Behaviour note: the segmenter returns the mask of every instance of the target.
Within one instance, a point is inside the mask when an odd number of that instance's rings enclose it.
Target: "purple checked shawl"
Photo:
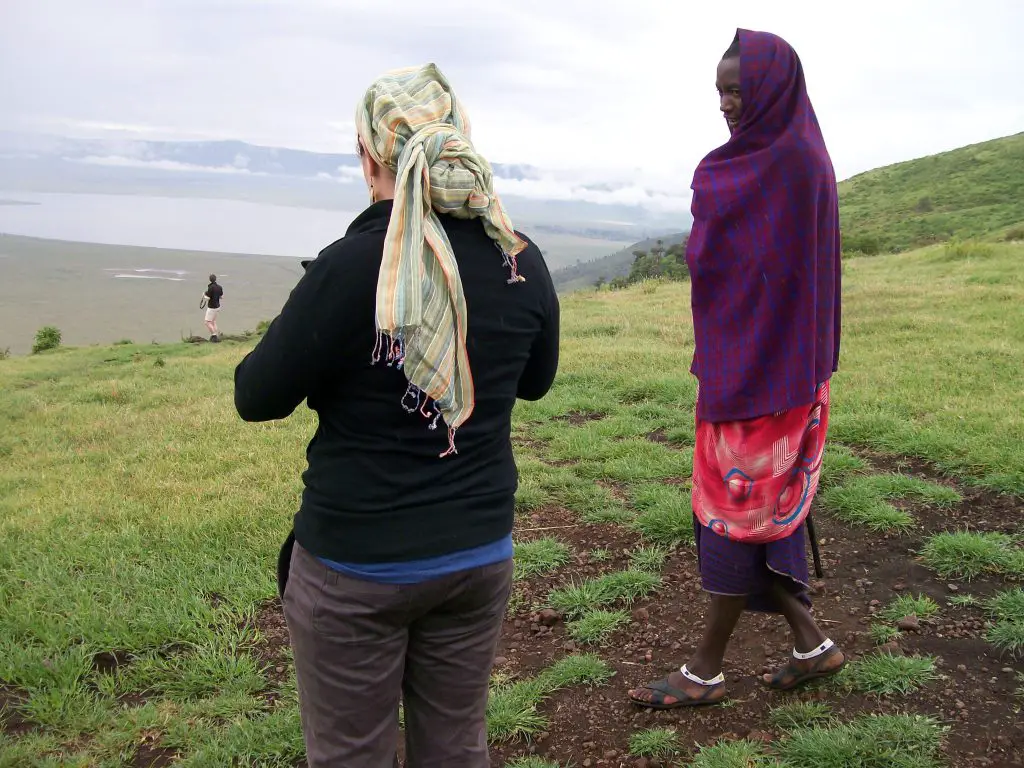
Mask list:
[[[740,124],[727,143],[707,155],[694,173],[692,209],[694,221],[686,252],[691,279],[695,350],[691,372],[699,379],[698,418],[714,422],[752,418],[812,403],[817,386],[837,370],[840,336],[840,243],[838,199],[834,170],[807,92],[801,62],[790,44],[770,33],[739,30],[742,109]]]

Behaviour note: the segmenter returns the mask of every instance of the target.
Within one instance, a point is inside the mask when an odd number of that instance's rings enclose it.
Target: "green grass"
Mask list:
[[[643,571],[654,573],[659,573],[664,565],[668,553],[666,549],[654,546],[641,546],[630,553],[630,567],[632,570]]]
[[[870,489],[855,485],[841,485],[824,489],[819,497],[821,505],[837,518],[846,523],[863,526],[874,532],[904,532],[913,528],[914,518],[907,512],[897,508],[877,495]]]
[[[958,594],[950,596],[947,600],[948,606],[961,608],[972,607],[979,605],[980,601],[975,595],[969,594]]]
[[[823,489],[842,483],[851,477],[869,471],[869,465],[852,451],[849,447],[827,441],[824,454],[822,468],[819,480],[819,486]]]
[[[1017,656],[1024,654],[1024,620],[998,620],[990,629],[987,634],[988,641],[1001,651]]]
[[[679,744],[674,730],[669,728],[652,728],[630,734],[629,743],[629,751],[631,755],[639,757],[651,757],[664,760],[669,759],[679,751]]]
[[[766,755],[761,747],[748,741],[741,741],[723,742],[701,748],[689,764],[692,768],[763,768],[767,768],[777,764]]]
[[[569,560],[570,550],[567,545],[553,538],[544,538],[527,542],[517,542],[514,547],[515,577],[520,579],[552,572]]]
[[[567,629],[571,637],[578,642],[585,644],[595,644],[600,642],[616,630],[630,621],[630,615],[623,611],[610,611],[598,609],[585,613],[578,619],[571,621],[567,624]]]
[[[150,344],[60,349],[3,360],[0,376],[0,684],[16,692],[36,732],[7,738],[0,751],[13,764],[119,766],[151,732],[180,752],[181,765],[295,765],[302,753],[294,683],[262,668],[258,637],[242,627],[258,606],[275,596],[274,562],[302,490],[303,448],[316,429],[316,416],[303,406],[285,422],[245,425],[233,413],[231,372],[256,339],[217,345]],[[894,487],[915,503],[939,507],[953,502],[947,490],[911,488],[903,480],[873,480],[858,455],[861,450],[922,459],[959,481],[1024,495],[1024,394],[1019,385],[1019,362],[1024,356],[1024,306],[1023,244],[993,243],[988,249],[947,253],[940,247],[889,257],[849,260],[844,267],[844,359],[837,375],[821,495],[850,486],[887,504]],[[560,373],[548,398],[518,405],[513,419],[521,484],[515,502],[520,513],[551,507],[571,511],[577,524],[616,522],[640,533],[646,553],[632,558],[629,576],[607,575],[555,594],[573,621],[596,609],[617,610],[658,587],[654,553],[693,541],[689,491],[695,383],[687,371],[693,351],[687,284],[564,297]],[[1020,542],[993,534],[941,534],[928,542],[922,559],[945,578],[1024,574]],[[93,669],[93,655],[116,650],[134,661],[112,673]],[[576,425],[555,418],[571,412],[604,414],[604,418]],[[552,560],[535,552],[530,567],[547,568]],[[670,442],[647,439],[656,431]]]
[[[606,548],[594,548],[588,553],[588,557],[591,562],[598,563],[608,562],[612,557],[612,553]]]
[[[882,498],[890,500],[899,499],[912,500],[941,508],[954,505],[962,500],[961,494],[951,487],[902,474],[881,474],[857,478],[856,483],[872,490]]]
[[[643,571],[628,570],[609,573],[602,576],[566,586],[552,591],[548,598],[549,605],[569,617],[579,617],[592,610],[621,602],[630,603],[653,592],[660,583],[660,576]]]
[[[772,709],[769,714],[769,723],[774,727],[781,730],[788,731],[798,728],[814,726],[831,720],[831,709],[829,705],[822,702],[808,702],[798,701],[778,706]]]
[[[1024,588],[1016,588],[1002,591],[985,601],[985,610],[996,619],[1024,621]]]
[[[802,728],[790,732],[775,748],[780,768],[939,768],[943,765],[941,748],[946,730],[931,718],[909,715],[864,715],[849,723]]]
[[[505,768],[560,768],[559,764],[555,761],[551,761],[535,756],[526,756],[513,759],[505,763]]]
[[[872,639],[876,645],[882,645],[900,639],[902,635],[898,629],[890,624],[878,622],[873,622],[870,627],[869,631]]]
[[[985,602],[985,609],[994,622],[987,634],[987,639],[1001,651],[1017,656],[1024,654],[1024,589],[1018,587],[999,592]]]
[[[943,577],[956,577],[970,580],[988,573],[1015,575],[1024,575],[1024,554],[1013,538],[1004,534],[988,532],[943,532],[933,536],[927,541],[922,554],[923,563]]]
[[[958,237],[966,238],[990,236],[1024,220],[1024,133],[866,172],[841,183],[839,187],[845,250],[867,250],[872,241],[879,250],[903,249]]]
[[[937,678],[934,659],[927,657],[896,656],[884,653],[865,656],[847,665],[838,678],[840,682],[859,692],[881,696],[892,695],[906,695],[923,687]]]
[[[693,542],[693,515],[689,489],[670,485],[656,484],[643,484],[636,487],[633,496],[633,504],[640,512],[634,523],[634,528],[651,544],[667,548],[672,548],[683,542]]]
[[[490,743],[505,743],[533,736],[545,729],[547,722],[546,717],[537,711],[537,706],[545,699],[559,690],[576,685],[595,685],[605,682],[614,674],[610,667],[598,657],[591,655],[575,655],[562,658],[533,678],[497,686],[492,689],[487,708],[488,739]]]
[[[945,507],[959,502],[961,497],[958,492],[946,486],[899,474],[877,475],[852,475],[848,474],[844,481],[824,488],[819,498],[822,505],[834,515],[845,522],[864,526],[876,532],[905,531],[913,527],[913,517],[906,511],[895,507],[889,502],[899,499],[913,500],[938,507]]]
[[[913,615],[921,619],[928,619],[936,615],[940,609],[938,604],[928,596],[922,595],[901,594],[877,614],[880,618],[895,622],[905,617]]]

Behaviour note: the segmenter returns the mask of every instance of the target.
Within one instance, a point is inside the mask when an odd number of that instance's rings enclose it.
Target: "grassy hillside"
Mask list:
[[[660,241],[665,248],[683,241],[687,233],[675,233],[638,242],[612,254],[593,260],[562,268],[552,272],[552,277],[559,292],[567,292],[594,286],[598,279],[603,278],[608,282],[615,277],[628,274],[633,263],[635,250],[648,251]]]
[[[847,250],[897,251],[950,239],[1000,235],[1011,229],[1016,229],[1016,239],[1024,239],[1024,132],[1015,135],[870,171],[847,180],[839,184],[844,242]]]
[[[896,252],[955,239],[985,238],[1024,240],[1024,133],[866,172],[839,183],[845,251],[868,253]],[[591,287],[601,276],[608,280],[628,273],[635,250],[648,251],[656,240],[646,240],[604,257],[554,271],[553,277],[561,293]],[[683,233],[662,238],[666,247],[682,240]]]
[[[232,407],[232,369],[250,345],[226,343],[217,346],[139,345],[63,350],[0,361],[0,701],[0,766],[238,765],[295,766],[302,756],[295,687],[279,624],[273,630],[274,558],[297,504],[305,449],[315,421],[305,408],[284,423],[242,424]],[[841,372],[835,380],[831,437],[838,445],[922,459],[974,486],[1024,495],[1024,393],[1019,382],[1024,353],[1024,275],[1019,271],[1024,245],[1002,244],[966,259],[940,248],[846,263],[845,337]],[[549,398],[521,406],[515,415],[520,468],[520,540],[536,529],[593,531],[603,537],[587,568],[620,556],[622,535],[646,542],[625,566],[639,595],[656,588],[659,579],[634,570],[658,567],[689,524],[687,493],[695,386],[687,371],[692,345],[687,285],[650,282],[631,290],[582,293],[565,298],[563,358],[559,377]],[[609,683],[609,665],[633,657],[642,645],[566,662],[542,674],[543,687],[498,687],[491,734],[498,757],[504,741],[526,733],[505,707],[516,694],[563,696],[546,713],[621,700],[626,684],[657,669],[624,666]],[[521,549],[521,562],[553,568],[569,555],[556,544]],[[693,553],[683,547],[670,560],[687,571],[664,595],[672,605],[693,574]],[[856,722],[841,734],[863,746],[879,721]],[[514,606],[529,626],[530,599],[539,600],[521,582]],[[738,706],[763,708],[768,697],[749,689]],[[888,762],[825,763],[809,758],[779,765],[896,765]],[[933,749],[942,730],[912,720]],[[591,624],[630,621],[629,612],[599,614]],[[583,700],[585,683],[604,686],[600,701]],[[725,710],[712,732],[726,734],[734,710]],[[526,517],[546,510],[565,516],[554,523]],[[628,733],[601,747],[628,750]],[[680,660],[661,648],[656,664]],[[550,601],[571,602],[572,594],[552,593]],[[674,638],[684,624],[672,623],[664,636]],[[618,728],[630,728],[628,716],[614,716]],[[845,604],[830,615],[850,621]],[[707,743],[708,730],[686,736]],[[569,637],[556,635],[558,655]],[[574,627],[582,639],[595,627]]]

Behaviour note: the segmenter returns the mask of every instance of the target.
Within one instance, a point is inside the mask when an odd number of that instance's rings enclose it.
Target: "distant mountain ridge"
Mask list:
[[[256,145],[234,140],[200,141],[164,141],[125,139],[83,139],[0,131],[0,189],[52,192],[224,197],[299,206],[361,210],[367,199],[356,153],[330,153]],[[686,208],[682,201],[665,207],[669,196],[642,188],[636,181],[585,180],[568,171],[551,171],[520,163],[492,163],[495,184],[516,222],[549,227],[550,231],[624,242],[677,228],[679,219],[689,215],[670,208]]]
[[[235,140],[195,141],[120,140],[114,139],[79,139],[29,134],[0,133],[0,145],[6,152],[55,156],[77,161],[114,157],[153,163],[168,162],[208,169],[232,169],[251,173],[309,178],[334,177],[345,169],[359,170],[359,157],[354,153],[323,153],[297,149],[261,146]],[[539,179],[537,168],[521,164],[492,164],[495,175],[516,180]]]

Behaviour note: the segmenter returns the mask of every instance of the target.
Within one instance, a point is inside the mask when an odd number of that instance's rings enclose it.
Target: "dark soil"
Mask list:
[[[25,701],[24,695],[4,685],[0,685],[0,732],[12,736],[18,736],[32,729],[33,725],[22,718],[18,709]]]
[[[142,743],[136,750],[131,762],[127,765],[131,768],[162,768],[173,765],[177,757],[177,752],[172,749],[159,746],[157,734],[147,734],[144,738]]]
[[[661,676],[687,660],[699,637],[707,598],[701,593],[694,551],[682,548],[671,555],[662,573],[663,583],[655,597],[632,605],[634,621],[596,649],[576,648],[560,622],[548,628],[535,611],[552,587],[627,566],[626,552],[640,542],[631,532],[615,526],[575,525],[571,511],[543,509],[522,520],[522,529],[540,528],[574,547],[575,559],[556,573],[518,584],[523,601],[508,619],[498,654],[503,673],[529,677],[567,653],[594,650],[616,670],[612,681],[594,690],[571,689],[552,696],[539,708],[549,719],[549,728],[532,742],[504,745],[491,750],[496,765],[528,753],[579,766],[619,766],[650,765],[628,755],[629,735],[640,729],[671,726],[684,747],[727,739],[775,740],[767,719],[770,708],[795,699],[828,701],[837,717],[847,720],[861,713],[911,712],[932,715],[951,727],[946,747],[951,766],[1024,766],[1024,701],[1014,696],[1024,660],[1004,657],[983,638],[988,626],[980,609],[948,606],[948,597],[968,592],[982,598],[1016,583],[995,577],[965,583],[939,579],[916,560],[927,534],[945,530],[1021,531],[1021,500],[959,485],[964,501],[947,511],[907,505],[919,523],[918,529],[906,536],[880,536],[838,524],[819,511],[816,516],[826,578],[813,584],[816,615],[827,632],[852,659],[876,651],[868,630],[873,613],[902,592],[928,594],[942,606],[940,613],[917,632],[904,633],[895,652],[936,656],[940,679],[912,696],[885,698],[846,693],[826,683],[793,695],[769,692],[760,686],[757,676],[784,663],[792,647],[782,617],[746,614],[733,638],[724,670],[730,685],[730,705],[711,709],[656,712],[629,704],[625,691]],[[877,470],[900,471],[951,485],[950,481],[924,466],[877,462]],[[583,554],[594,548],[609,548],[614,558],[592,565]]]
[[[92,665],[93,670],[99,673],[104,674],[112,673],[118,668],[131,662],[132,656],[128,651],[120,650],[106,651],[97,653],[93,656]]]
[[[292,666],[289,650],[289,636],[280,601],[276,597],[257,607],[254,619],[249,626],[256,631],[256,641],[251,650],[264,670],[270,684],[259,694],[267,704],[274,704],[280,697],[280,688],[292,673]]]

